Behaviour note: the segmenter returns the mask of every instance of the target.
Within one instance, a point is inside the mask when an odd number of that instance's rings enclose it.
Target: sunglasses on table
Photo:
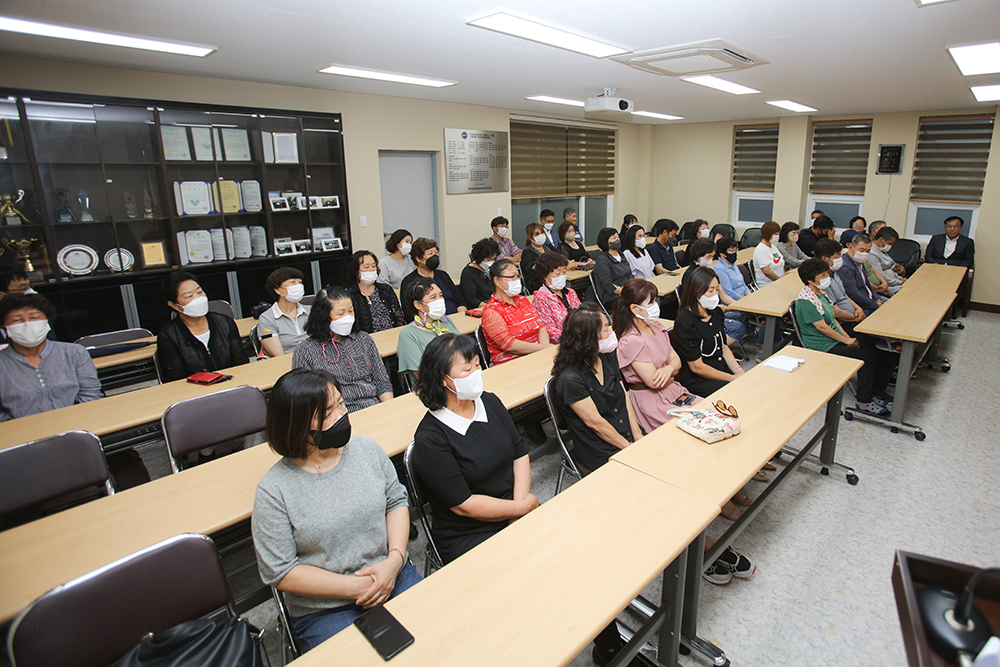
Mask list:
[[[723,401],[719,400],[714,403],[713,406],[718,412],[726,416],[734,418],[739,418],[738,412],[735,407],[731,405],[727,406]]]

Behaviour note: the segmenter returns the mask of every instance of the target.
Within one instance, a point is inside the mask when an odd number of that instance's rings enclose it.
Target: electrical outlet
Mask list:
[[[497,215],[500,216],[502,215],[502,207],[497,207]]]
[[[360,227],[364,228],[367,227],[367,217],[365,216],[360,216]]]

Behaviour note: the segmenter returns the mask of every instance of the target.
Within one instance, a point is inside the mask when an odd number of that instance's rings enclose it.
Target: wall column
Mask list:
[[[783,116],[779,120],[779,135],[775,181],[773,214],[772,219],[781,224],[787,221],[795,221],[801,225],[805,219],[811,159],[811,116],[797,116]]]

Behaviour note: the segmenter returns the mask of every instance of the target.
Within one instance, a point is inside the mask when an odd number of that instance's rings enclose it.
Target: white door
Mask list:
[[[434,152],[379,151],[379,162],[383,229],[385,238],[399,228],[407,229],[414,238],[425,237],[438,240],[436,162]]]

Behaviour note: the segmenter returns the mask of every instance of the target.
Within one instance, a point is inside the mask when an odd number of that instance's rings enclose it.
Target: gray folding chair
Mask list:
[[[219,391],[203,396],[178,402],[166,409],[161,420],[172,470],[176,474],[184,468],[181,458],[185,455],[232,440],[261,432],[265,429],[267,404],[264,395],[257,387],[245,385]]]
[[[282,655],[283,663],[286,664],[301,655],[292,631],[289,612],[288,612],[282,592],[275,587],[271,586],[272,595],[278,614],[282,637]]]
[[[590,472],[576,459],[575,451],[569,449],[562,436],[562,430],[566,429],[565,420],[561,411],[555,400],[554,389],[554,378],[549,378],[544,387],[543,394],[547,408],[555,430],[557,440],[560,446],[562,457],[555,489],[555,496],[561,492],[564,478],[567,473],[579,480]]]
[[[300,302],[304,306],[312,306],[315,300],[316,295],[305,295]]]
[[[214,312],[226,315],[231,318],[235,319],[234,311],[230,303],[224,300],[212,300],[208,302],[208,308],[210,312]]]
[[[713,226],[710,233],[710,239],[714,240],[716,233],[722,234],[723,237],[734,238],[735,240],[735,228],[731,225],[727,223],[720,223]]]
[[[87,431],[75,430],[0,450],[0,517],[24,510],[61,496],[94,486],[103,485],[108,496],[115,493],[100,440],[96,435]]]
[[[609,322],[611,318],[607,309],[601,300],[598,294],[597,290],[593,271],[588,273],[588,277],[591,285],[591,289],[594,295],[595,301],[600,305],[602,310],[609,320]]]
[[[762,234],[760,228],[756,227],[751,227],[744,231],[739,242],[739,248],[743,249],[757,246],[762,241]]]
[[[488,347],[484,332],[480,323],[475,330],[475,337],[479,351],[483,368],[490,368],[492,364],[491,356]]]
[[[258,329],[259,324],[253,326],[250,332],[249,337],[254,350],[255,355],[258,356],[260,355],[262,347]]]
[[[424,577],[429,576],[433,569],[439,569],[444,566],[440,553],[434,541],[429,521],[424,510],[424,505],[428,502],[422,484],[416,474],[413,465],[413,458],[414,442],[410,442],[404,453],[404,466],[410,489],[417,512],[427,538],[427,543],[425,555]]]
[[[400,386],[408,393],[413,391],[416,382],[416,378],[412,370],[399,370]]]
[[[89,335],[78,338],[74,343],[88,347],[99,347],[132,341],[144,338],[149,338],[153,337],[152,331],[142,328],[132,328],[115,331]]]
[[[15,667],[50,667],[54,665],[72,665],[76,667],[104,667],[117,661],[149,634],[164,631],[180,623],[199,618],[224,608],[230,616],[236,617],[225,574],[214,543],[203,535],[182,533],[66,583],[40,596],[21,612],[13,622],[8,637],[9,654]]]

